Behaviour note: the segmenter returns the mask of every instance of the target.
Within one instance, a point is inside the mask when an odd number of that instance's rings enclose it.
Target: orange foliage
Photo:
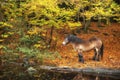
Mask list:
[[[63,40],[65,36],[61,36],[62,35],[64,34],[60,34],[60,39],[62,39],[58,42],[59,44],[57,46],[57,50],[60,54],[61,55],[61,59],[49,60],[45,60],[44,63],[57,65],[58,66],[65,66],[78,68],[91,67],[97,67],[114,68],[120,68],[120,52],[119,54],[120,50],[120,24],[112,24],[108,26],[100,28],[96,27],[96,24],[94,23],[91,24],[92,27],[89,27],[94,31],[89,31],[89,34],[87,34],[81,33],[76,35],[84,39],[87,39],[93,36],[96,36],[102,39],[105,46],[104,53],[104,57],[102,61],[98,62],[91,60],[92,56],[94,55],[93,52],[94,51],[86,52],[84,54],[85,63],[83,64],[79,62],[78,63],[78,59],[77,52],[75,52],[71,45],[69,45],[65,46],[61,45],[62,41]]]

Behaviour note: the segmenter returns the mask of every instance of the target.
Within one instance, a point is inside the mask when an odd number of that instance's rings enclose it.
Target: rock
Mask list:
[[[37,71],[35,68],[31,67],[30,66],[27,70],[28,74],[32,75],[38,72]]]

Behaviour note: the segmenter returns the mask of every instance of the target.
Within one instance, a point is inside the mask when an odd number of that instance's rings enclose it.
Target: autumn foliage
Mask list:
[[[65,66],[75,68],[79,68],[90,67],[94,68],[96,67],[113,68],[120,69],[120,63],[119,54],[120,46],[119,48],[120,42],[120,7],[119,3],[115,2],[115,0],[0,0],[0,79],[2,79],[6,77],[6,79],[11,80],[12,80],[12,75],[16,75],[18,77],[19,76],[22,80],[22,76],[28,76],[27,71],[27,70],[32,69],[31,66],[34,67],[41,65],[58,66]],[[64,46],[61,44],[67,34],[75,34],[79,37],[85,39],[87,39],[93,36],[97,36],[97,37],[101,38],[105,46],[104,55],[104,57],[102,61],[98,62],[92,61],[91,59],[93,55],[93,51],[88,52],[84,52],[85,64],[79,63],[78,61],[78,57],[77,52],[75,52],[71,45]],[[37,77],[39,76],[37,75],[33,75]],[[15,67],[14,69],[12,68]],[[11,74],[10,76],[8,75]]]
[[[119,29],[120,24],[112,24],[111,26],[107,26],[100,29],[101,28],[97,28],[95,23],[91,23],[92,27],[89,28],[93,30],[91,30],[90,29],[89,34],[84,34],[82,31],[79,35],[78,33],[77,36],[84,39],[89,39],[91,37],[96,36],[102,39],[102,40],[104,44],[104,53],[103,60],[102,60],[99,62],[93,61],[92,58],[94,54],[94,51],[84,52],[83,54],[85,59],[85,63],[83,64],[79,62],[78,61],[78,53],[73,49],[72,45],[68,44],[70,45],[64,46],[62,45],[62,41],[63,41],[65,36],[63,36],[61,35],[62,40],[59,41],[59,45],[57,47],[58,52],[59,52],[61,56],[60,60],[59,58],[57,58],[54,60],[48,61],[50,60],[47,60],[43,61],[47,64],[51,64],[58,65],[62,67],[64,66],[69,67],[78,68],[91,67],[95,68],[98,67],[111,68],[115,68],[119,69],[120,68],[119,63],[120,65],[119,52],[120,46],[119,48],[120,41],[119,43],[120,38],[119,34],[120,28]]]

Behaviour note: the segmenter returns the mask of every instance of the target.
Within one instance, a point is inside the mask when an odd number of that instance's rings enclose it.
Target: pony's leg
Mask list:
[[[80,62],[84,63],[84,61],[83,56],[81,52],[78,53],[79,61]]]
[[[96,55],[95,60],[98,61],[100,60],[100,49],[98,48],[96,48]]]
[[[96,60],[96,57],[97,53],[95,48],[94,50],[94,55],[92,59],[92,60]]]
[[[100,61],[100,55],[101,57],[100,50],[99,48],[98,52],[98,56],[97,61]]]

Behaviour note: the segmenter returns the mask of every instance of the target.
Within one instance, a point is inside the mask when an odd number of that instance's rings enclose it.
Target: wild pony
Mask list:
[[[93,37],[88,40],[84,40],[80,38],[76,37],[78,36],[72,35],[68,35],[65,39],[62,44],[64,45],[68,45],[66,44],[71,43],[73,47],[75,50],[76,51],[78,52],[79,61],[83,63],[84,63],[83,54],[82,53],[86,51],[94,50],[94,53],[93,60],[98,61],[101,59],[102,59],[103,55],[103,42],[101,41],[102,40],[96,37]]]

